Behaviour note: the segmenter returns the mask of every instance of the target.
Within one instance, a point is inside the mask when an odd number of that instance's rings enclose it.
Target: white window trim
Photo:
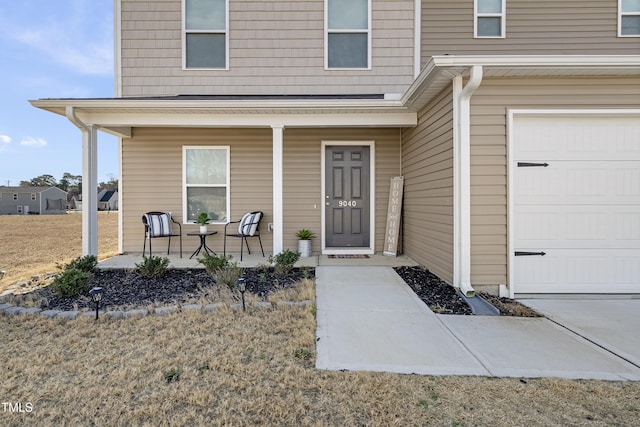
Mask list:
[[[338,71],[361,70],[372,70],[372,4],[371,0],[368,0],[367,4],[368,12],[368,18],[367,23],[368,27],[366,30],[330,29],[328,26],[328,4],[329,0],[324,0],[324,67],[326,71]],[[367,55],[367,67],[349,68],[330,68],[328,62],[328,35],[333,32],[340,33],[367,34],[367,46],[368,50]]]
[[[182,22],[181,26],[182,38],[182,65],[183,71],[197,71],[202,70],[225,71],[229,71],[229,0],[225,0],[225,30],[191,30],[187,31],[186,26],[186,0],[182,0]],[[217,68],[187,68],[187,58],[186,39],[187,32],[190,33],[213,34],[225,34],[225,67]]]
[[[627,12],[623,13],[622,10],[622,1],[624,0],[618,0],[618,21],[617,36],[620,37],[640,37],[640,34],[629,34],[623,35],[622,32],[622,17],[625,16],[640,16],[640,11],[638,12]]]
[[[502,0],[501,13],[478,13],[478,0],[474,0],[474,38],[491,39],[502,39],[506,38],[506,0]],[[501,18],[501,27],[499,36],[488,36],[478,35],[478,18],[485,18],[488,17],[497,17]]]
[[[219,185],[213,184],[205,185],[201,184],[193,185],[191,186],[199,187],[226,188],[227,192],[226,203],[226,219],[217,221],[211,221],[211,224],[226,224],[230,219],[231,182],[230,181],[231,174],[230,165],[230,146],[211,145],[213,146],[182,146],[182,194],[182,224],[194,224],[196,221],[187,221],[187,194],[186,171],[186,151],[196,149],[224,149],[226,152],[226,169],[227,173],[226,180],[226,185]]]

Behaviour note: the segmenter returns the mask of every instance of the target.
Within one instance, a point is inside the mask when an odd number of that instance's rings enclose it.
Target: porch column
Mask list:
[[[82,214],[82,256],[93,255],[97,257],[98,253],[97,236],[97,140],[97,126],[83,122],[76,114],[75,108],[70,105],[66,107],[66,117],[76,126],[82,131],[82,197],[83,201]]]
[[[283,187],[283,135],[284,125],[272,125],[273,135],[273,167],[272,165],[273,174],[273,254],[277,254],[283,251]]]
[[[82,252],[83,256],[90,255],[98,256],[97,234],[98,232],[97,219],[97,127],[90,125],[82,130],[82,196],[83,200],[82,215]]]

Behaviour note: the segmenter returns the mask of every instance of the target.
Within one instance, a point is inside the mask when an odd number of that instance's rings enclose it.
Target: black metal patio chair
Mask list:
[[[170,212],[163,212],[153,211],[142,214],[142,220],[144,227],[144,233],[143,256],[145,255],[147,238],[149,240],[149,256],[152,257],[152,239],[157,238],[168,238],[167,256],[170,253],[171,237],[179,237],[180,243],[180,258],[182,258],[182,235],[181,224],[173,218]],[[177,233],[173,231],[173,224],[177,225],[178,231]]]
[[[259,241],[263,257],[265,256],[263,246],[261,241],[259,227],[260,227],[260,223],[264,215],[262,211],[246,212],[239,221],[231,221],[225,225],[224,234],[224,246],[223,253],[226,257],[226,249],[227,237],[241,238],[241,246],[240,250],[241,256],[240,260],[242,261],[243,257],[243,246],[246,245],[248,254],[251,254],[247,239],[251,237],[257,237]],[[232,227],[228,232],[228,226],[231,224],[239,224],[236,230]]]

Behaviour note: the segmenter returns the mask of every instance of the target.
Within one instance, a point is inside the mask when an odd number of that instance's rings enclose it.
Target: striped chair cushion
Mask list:
[[[147,222],[149,229],[149,237],[163,237],[168,236],[172,234],[171,225],[171,213],[165,213],[160,215],[154,214],[146,214]]]
[[[259,211],[255,213],[245,213],[242,218],[239,225],[238,232],[239,235],[252,236],[256,233],[259,223],[262,214]]]

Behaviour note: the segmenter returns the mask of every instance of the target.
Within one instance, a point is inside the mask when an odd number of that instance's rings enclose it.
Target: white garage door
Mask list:
[[[593,115],[589,116],[521,117],[515,116],[513,123],[510,172],[512,176],[512,258],[512,279],[515,293],[640,293],[640,119],[638,115],[622,117]]]

